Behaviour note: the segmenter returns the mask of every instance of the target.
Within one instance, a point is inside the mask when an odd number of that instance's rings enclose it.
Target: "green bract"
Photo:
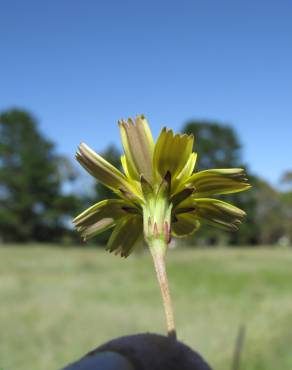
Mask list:
[[[125,257],[129,255],[136,245],[143,237],[149,244],[153,244],[153,240],[162,240],[166,246],[172,235],[176,237],[185,237],[195,232],[203,222],[229,230],[236,230],[240,224],[245,214],[242,210],[228,203],[212,198],[213,195],[236,193],[250,188],[243,169],[238,168],[228,169],[214,169],[193,173],[197,157],[196,153],[192,152],[193,144],[193,136],[184,134],[174,134],[172,130],[163,128],[155,144],[145,116],[140,115],[135,119],[121,120],[119,123],[124,151],[121,160],[124,173],[121,172],[83,143],[79,147],[76,158],[85,169],[100,182],[114,191],[121,198],[101,201],[86,210],[74,219],[74,224],[81,233],[82,237],[86,240],[110,228],[114,228],[108,242],[107,249]]]

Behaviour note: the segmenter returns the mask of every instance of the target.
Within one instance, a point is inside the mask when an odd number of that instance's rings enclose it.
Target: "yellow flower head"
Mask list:
[[[145,117],[141,115],[127,121],[121,120],[119,124],[124,151],[121,160],[124,173],[121,172],[83,143],[79,147],[76,157],[82,166],[94,177],[117,194],[120,199],[110,199],[104,200],[90,207],[74,219],[74,224],[85,240],[95,236],[110,228],[114,228],[107,245],[109,251],[127,257],[143,237],[149,245],[153,245],[156,240],[167,246],[171,237],[185,237],[195,232],[203,222],[232,231],[237,229],[245,215],[244,211],[224,201],[212,198],[214,195],[227,194],[243,191],[249,188],[244,170],[239,168],[227,169],[213,169],[194,173],[197,153],[192,152],[194,139],[192,135],[180,134],[174,134],[172,130],[163,128],[155,144],[149,126]]]

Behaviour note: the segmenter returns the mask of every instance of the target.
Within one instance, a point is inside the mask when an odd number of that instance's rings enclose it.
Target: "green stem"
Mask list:
[[[174,318],[173,308],[170,295],[168,281],[165,264],[165,253],[167,248],[167,244],[161,240],[153,240],[151,244],[149,243],[151,254],[153,259],[158,281],[160,288],[163,302],[168,334],[169,337],[176,340],[176,331],[175,327]]]

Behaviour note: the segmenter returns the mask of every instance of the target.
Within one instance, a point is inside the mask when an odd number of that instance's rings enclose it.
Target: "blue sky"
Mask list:
[[[33,112],[39,120],[42,131],[57,143],[58,150],[73,158],[76,147],[83,140],[100,152],[110,143],[119,143],[119,133],[116,123],[117,119],[143,113],[147,116],[156,136],[163,124],[178,130],[188,120],[192,118],[216,120],[234,125],[244,147],[243,156],[252,170],[275,184],[284,171],[292,168],[292,1],[218,1],[214,0],[166,1],[112,1],[78,0],[27,1],[5,0],[1,2],[0,43],[0,110],[19,106]]]

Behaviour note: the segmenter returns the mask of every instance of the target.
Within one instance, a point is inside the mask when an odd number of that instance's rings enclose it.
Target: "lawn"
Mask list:
[[[149,254],[134,255],[125,260],[99,250],[49,247],[11,247],[0,248],[0,368],[7,370],[41,370],[58,369],[105,341],[117,336],[147,331],[164,333],[164,319],[158,290]],[[268,249],[247,249],[207,249],[203,250],[187,249],[170,251],[168,255],[168,266],[171,289],[175,307],[178,335],[180,339],[201,353],[216,370],[230,370],[234,344],[240,325],[246,325],[246,337],[242,353],[241,369],[256,370],[292,370],[292,250]]]

